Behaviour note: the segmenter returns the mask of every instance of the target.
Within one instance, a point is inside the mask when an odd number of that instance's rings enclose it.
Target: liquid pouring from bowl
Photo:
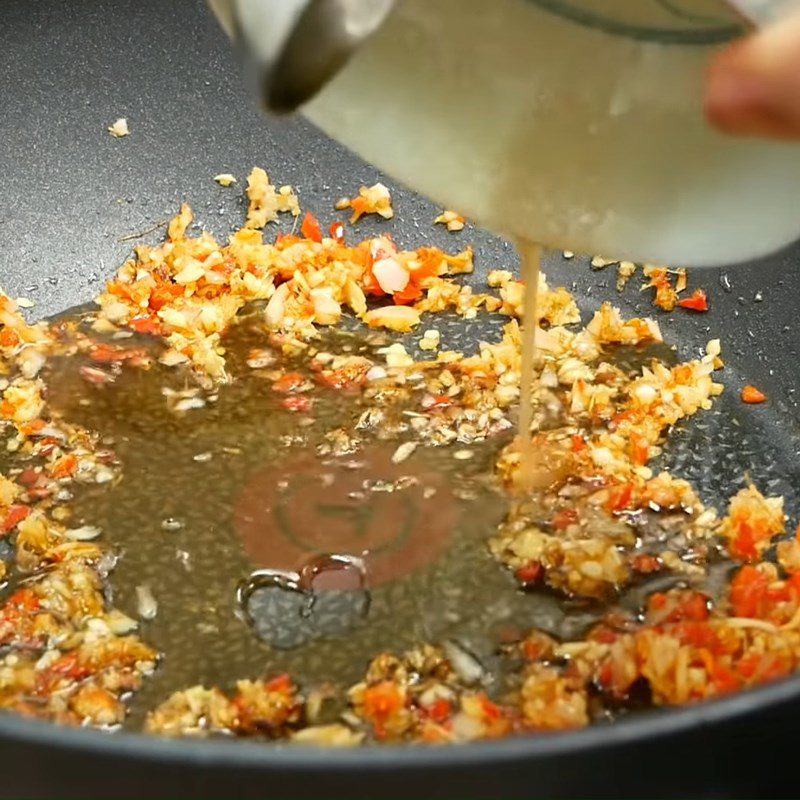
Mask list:
[[[797,0],[736,0],[684,0],[668,4],[653,0],[494,0],[437,0],[209,0],[254,69],[266,107],[281,112],[299,105],[305,116],[360,155],[414,189],[494,231],[550,247],[643,262],[707,267],[759,257],[796,239],[800,225],[794,210],[800,171],[800,149],[792,145],[729,139],[709,128],[702,113],[703,72],[715,51],[746,31],[748,22],[767,22],[798,6]]]

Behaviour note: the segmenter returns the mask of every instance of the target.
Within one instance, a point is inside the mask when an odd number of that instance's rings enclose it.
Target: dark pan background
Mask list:
[[[300,119],[267,120],[246,92],[230,48],[201,0],[83,0],[5,0],[0,6],[0,284],[9,294],[34,299],[33,318],[90,300],[138,241],[158,241],[163,229],[131,242],[120,239],[168,219],[185,199],[193,204],[199,224],[223,237],[243,220],[244,178],[254,164],[265,167],[275,183],[296,186],[303,206],[327,224],[343,215],[333,212],[333,201],[382,176]],[[642,719],[637,724],[567,736],[453,750],[311,753],[245,745],[168,743],[69,732],[0,717],[0,797],[41,796],[247,796],[442,797],[674,795],[725,797],[793,793],[792,756],[800,684],[795,680],[725,703]],[[711,424],[684,433],[671,461],[698,483],[709,501],[737,490],[746,469],[772,491],[786,492],[789,512],[796,511],[800,426],[796,398],[800,248],[794,247],[752,265],[692,273],[689,284],[708,288],[712,309],[708,315],[659,315],[666,336],[690,356],[713,335],[722,337],[727,395]],[[476,229],[454,237],[431,225],[438,208],[385,178],[393,190],[397,218],[390,225],[366,220],[351,237],[390,230],[402,246],[431,242],[452,250],[468,242],[476,246],[476,287],[490,268],[518,268],[511,245]],[[638,293],[638,275],[621,297],[613,290],[614,272],[591,273],[585,260],[567,261],[551,253],[545,266],[552,282],[574,289],[586,314],[606,297],[620,302],[625,313],[650,313],[648,293]],[[743,410],[736,397],[743,382],[754,382],[771,397],[767,406]],[[463,346],[492,333],[480,323],[457,323]],[[127,117],[132,135],[116,141],[105,130],[119,117]],[[231,171],[241,182],[223,190],[211,178]]]

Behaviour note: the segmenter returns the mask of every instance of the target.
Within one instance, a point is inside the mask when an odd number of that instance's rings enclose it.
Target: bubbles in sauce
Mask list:
[[[253,572],[239,590],[238,597],[243,615],[259,637],[276,648],[283,649],[298,647],[315,638],[342,636],[367,616],[371,597],[366,585],[366,567],[363,559],[354,556],[322,554],[309,559],[298,572],[265,569]]]

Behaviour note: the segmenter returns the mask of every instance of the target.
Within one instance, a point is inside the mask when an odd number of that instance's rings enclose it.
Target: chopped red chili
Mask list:
[[[301,225],[301,232],[305,238],[310,239],[321,244],[323,238],[322,231],[318,219],[310,212],[306,212]]]
[[[679,300],[678,305],[682,308],[697,312],[705,312],[709,310],[708,298],[704,289],[696,289],[690,297]]]
[[[746,385],[741,392],[741,398],[743,402],[750,404],[759,404],[764,402],[767,400],[767,396],[755,386],[751,385]]]
[[[280,393],[289,393],[297,390],[306,382],[306,378],[302,374],[295,372],[289,372],[277,379],[272,385],[273,391]]]

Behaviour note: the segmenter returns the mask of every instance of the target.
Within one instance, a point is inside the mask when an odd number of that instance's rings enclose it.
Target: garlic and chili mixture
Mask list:
[[[0,640],[4,651],[0,663],[0,707],[28,716],[41,717],[69,724],[118,725],[125,717],[124,697],[139,688],[159,660],[156,652],[136,636],[137,622],[111,604],[105,590],[115,559],[113,552],[97,541],[102,531],[89,525],[71,526],[70,502],[77,484],[111,484],[119,478],[119,464],[94,434],[52,413],[46,402],[47,387],[39,376],[48,357],[60,347],[56,334],[42,325],[28,326],[11,299],[0,294],[0,367],[2,391],[0,406],[10,467],[0,479],[0,514],[5,548],[2,566],[5,594],[0,615]]]
[[[652,304],[663,311],[671,312],[676,308],[702,313],[709,310],[708,296],[704,288],[695,288],[690,295],[679,297],[688,288],[688,276],[685,268],[672,269],[667,267],[642,264],[642,272],[647,281],[641,287],[641,291],[653,290]],[[622,292],[639,267],[631,261],[615,261],[594,255],[589,264],[593,270],[602,270],[614,264],[617,269],[616,290]],[[574,254],[566,250],[563,255],[567,259],[573,258]]]
[[[605,303],[584,328],[573,296],[541,279],[533,435],[541,458],[534,491],[522,498],[512,490],[520,456],[512,442],[519,384],[523,284],[503,269],[488,274],[489,292],[479,293],[449,277],[473,270],[471,249],[452,256],[430,246],[404,252],[387,235],[348,245],[343,224],[334,222],[326,236],[314,216],[304,216],[299,232],[265,244],[261,228],[282,213],[301,214],[292,188],[275,189],[262,169],[248,177],[248,221],[224,246],[205,233],[190,238],[191,210],[184,205],[161,246],[139,246],[98,299],[98,313],[47,325],[27,326],[9,298],[3,298],[0,334],[4,384],[0,413],[7,431],[7,454],[0,494],[8,581],[1,613],[3,708],[63,722],[108,727],[123,722],[132,692],[147,689],[171,664],[137,637],[138,623],[115,607],[109,577],[115,565],[114,530],[70,522],[86,487],[99,508],[103,491],[118,505],[125,483],[125,437],[148,422],[131,414],[117,443],[68,422],[52,406],[59,387],[44,385],[49,363],[65,364],[108,405],[125,404],[114,392],[172,372],[182,389],[164,386],[167,414],[192,417],[195,430],[250,380],[232,368],[237,328],[250,325],[246,366],[283,414],[279,448],[301,450],[319,419],[317,458],[350,458],[381,442],[393,446],[392,463],[409,468],[393,492],[409,485],[425,451],[452,454],[453,469],[466,471],[483,458],[504,512],[500,526],[484,534],[488,583],[508,575],[506,602],[528,604],[495,638],[493,675],[475,655],[452,640],[423,642],[397,652],[375,652],[361,680],[348,686],[297,680],[275,666],[288,662],[269,651],[262,674],[229,675],[218,685],[194,685],[157,698],[143,723],[146,730],[167,735],[229,733],[333,745],[378,741],[453,742],[573,728],[614,717],[631,706],[680,704],[714,696],[787,675],[798,667],[800,648],[800,543],[785,534],[784,503],[749,486],[734,496],[724,517],[705,507],[689,482],[652,469],[671,426],[709,409],[722,388],[713,377],[722,366],[719,343],[712,339],[701,357],[681,364],[663,356],[662,332],[653,320],[630,319]],[[489,313],[508,316],[499,342],[482,342],[473,356],[445,349],[430,313],[453,312],[468,321]],[[556,597],[588,619],[560,634],[529,627],[535,610]],[[334,350],[324,329],[355,320],[363,324],[362,342],[384,330],[407,336]],[[355,214],[392,215],[389,193],[378,183],[347,203]],[[153,636],[170,605],[142,584],[135,594],[151,601],[139,612]],[[345,413],[329,425],[321,410],[338,400]],[[636,350],[639,364],[626,367],[620,353]],[[413,338],[427,357],[418,361],[408,351]],[[211,451],[193,455],[196,464],[209,462]],[[729,583],[717,578],[735,562]],[[166,517],[164,531],[184,523]],[[242,420],[229,408],[230,426]]]

